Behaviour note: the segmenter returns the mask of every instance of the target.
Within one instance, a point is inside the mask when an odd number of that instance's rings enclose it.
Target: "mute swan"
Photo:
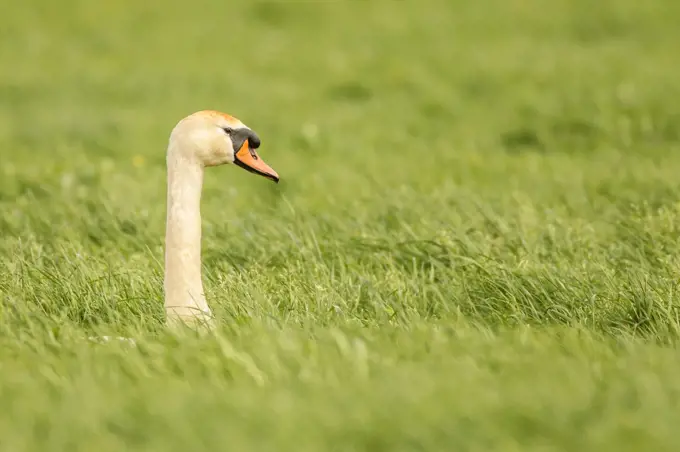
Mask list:
[[[175,325],[179,323],[213,325],[212,313],[206,301],[203,289],[201,270],[201,222],[200,205],[204,168],[226,164],[233,164],[278,183],[279,175],[260,158],[256,150],[260,145],[260,139],[252,130],[235,117],[213,110],[204,110],[192,114],[179,121],[171,133],[167,150],[167,209],[165,247],[164,301],[167,325]]]
[[[254,132],[235,117],[213,110],[204,110],[192,114],[179,121],[171,132],[166,158],[167,170],[167,206],[165,252],[165,269],[164,284],[166,323],[172,326],[183,323],[195,326],[201,324],[210,328],[213,324],[212,313],[204,297],[201,274],[201,228],[200,205],[204,168],[226,164],[233,164],[278,183],[279,175],[259,157],[256,150],[260,145],[260,139]],[[101,343],[116,340],[136,345],[134,339],[115,336],[89,336],[88,340]]]

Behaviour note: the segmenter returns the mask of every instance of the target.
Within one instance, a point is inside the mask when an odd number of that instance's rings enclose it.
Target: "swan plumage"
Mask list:
[[[167,150],[167,214],[166,221],[164,289],[166,320],[168,324],[186,323],[212,326],[213,316],[204,295],[201,273],[201,222],[200,201],[205,167],[233,164],[275,182],[279,182],[279,176],[259,155],[257,150],[261,144],[260,138],[253,130],[231,115],[213,110],[205,110],[194,113],[179,121],[171,132]]]

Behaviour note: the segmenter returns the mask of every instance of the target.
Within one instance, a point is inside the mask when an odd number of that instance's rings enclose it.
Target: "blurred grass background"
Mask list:
[[[523,450],[677,450],[679,446],[677,361],[680,187],[679,4],[670,0],[541,1],[355,1],[105,2],[31,0],[3,5],[0,20],[0,399],[0,449],[9,451],[60,450]],[[163,331],[162,262],[165,209],[165,150],[170,130],[179,119],[197,110],[212,108],[232,113],[262,136],[262,156],[283,177],[279,186],[232,167],[212,169],[206,176],[203,201],[205,289],[220,320],[220,331],[208,338],[179,337]],[[135,336],[140,346],[96,345],[81,340],[90,333]]]

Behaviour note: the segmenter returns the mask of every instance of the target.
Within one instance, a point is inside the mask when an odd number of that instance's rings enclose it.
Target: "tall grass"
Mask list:
[[[678,371],[680,232],[679,9],[674,1],[580,1],[386,2],[181,2],[147,3],[32,0],[3,6],[0,21],[0,389],[0,449],[9,451],[208,450],[508,450],[678,450]],[[167,332],[163,327],[162,272],[165,207],[165,149],[170,130],[181,117],[209,107],[235,114],[263,138],[261,155],[283,178],[278,186],[233,167],[211,168],[206,177],[202,206],[205,289],[221,326],[209,337]],[[89,343],[84,337],[102,334],[133,336],[139,345]]]

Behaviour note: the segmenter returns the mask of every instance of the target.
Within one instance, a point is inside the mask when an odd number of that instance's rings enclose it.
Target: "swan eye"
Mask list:
[[[233,132],[233,129],[232,129],[228,127],[223,127],[225,128],[222,128],[225,133],[229,135]]]

